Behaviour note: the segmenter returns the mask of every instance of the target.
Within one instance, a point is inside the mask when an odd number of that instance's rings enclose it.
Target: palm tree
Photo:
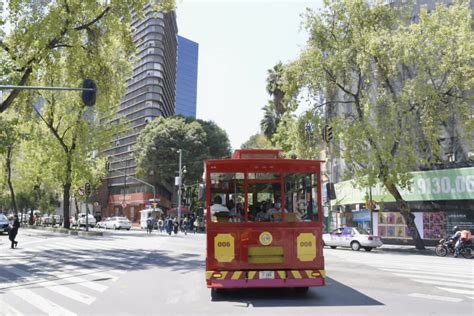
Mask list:
[[[264,116],[260,123],[261,129],[264,135],[269,139],[271,139],[273,134],[276,132],[278,125],[287,108],[285,100],[285,94],[283,90],[283,81],[282,81],[284,69],[283,63],[279,62],[273,68],[268,70],[266,90],[272,98],[262,109],[264,112]]]

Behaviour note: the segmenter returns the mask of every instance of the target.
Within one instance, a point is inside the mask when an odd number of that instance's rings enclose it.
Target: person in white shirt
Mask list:
[[[217,213],[225,212],[229,213],[229,209],[226,206],[222,205],[222,198],[218,195],[217,194],[214,198],[214,204],[210,207],[211,215],[215,215]]]

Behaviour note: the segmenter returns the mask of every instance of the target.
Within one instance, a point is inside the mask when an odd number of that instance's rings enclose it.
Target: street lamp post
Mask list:
[[[178,186],[178,210],[177,214],[178,218],[177,217],[177,222],[180,223],[181,215],[181,193],[182,175],[182,149],[180,149],[178,150],[179,156],[179,167]]]

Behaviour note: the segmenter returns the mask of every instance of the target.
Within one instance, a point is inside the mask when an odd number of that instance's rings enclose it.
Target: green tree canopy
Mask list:
[[[203,160],[211,158],[220,158],[230,155],[230,150],[229,141],[225,132],[212,122],[197,120],[177,116],[168,118],[159,117],[155,119],[141,132],[135,147],[135,158],[137,162],[137,173],[141,176],[149,179],[154,183],[160,185],[174,185],[174,177],[178,169],[178,161],[179,155],[177,151],[182,149],[182,165],[187,167],[185,177],[187,183],[197,181],[202,178],[203,170]]]
[[[310,35],[307,48],[298,60],[288,66],[288,77],[296,91],[287,92],[296,97],[299,91],[305,90],[324,97],[320,105],[325,105],[327,116],[331,118],[337,139],[343,149],[342,154],[353,176],[368,176],[368,186],[380,181],[395,198],[418,248],[424,248],[408,205],[400,194],[398,188],[411,185],[407,172],[436,161],[439,157],[438,138],[440,127],[449,120],[455,120],[460,128],[457,137],[470,139],[469,135],[473,123],[469,116],[469,91],[474,86],[474,43],[472,27],[472,14],[468,1],[455,1],[452,6],[439,5],[431,13],[422,8],[416,19],[412,19],[412,6],[386,6],[382,1],[352,0],[325,1],[325,7],[321,12],[307,11],[305,24]]]

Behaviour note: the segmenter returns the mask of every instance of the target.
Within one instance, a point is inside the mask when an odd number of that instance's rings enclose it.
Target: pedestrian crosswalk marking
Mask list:
[[[1,299],[0,300],[0,316],[21,316],[24,315],[10,305],[9,305]]]
[[[460,302],[464,300],[460,298],[447,297],[443,296],[432,295],[417,293],[410,293],[412,294],[408,294],[408,296],[412,297],[429,299],[442,301],[451,302]]]
[[[12,293],[20,298],[26,302],[32,305],[42,311],[48,315],[74,316],[77,315],[76,314],[50,301],[28,289],[18,289],[11,292]]]
[[[89,305],[95,301],[95,297],[90,296],[72,289],[66,286],[62,285],[55,281],[41,281],[34,284],[38,286],[44,287],[59,294],[82,303]],[[32,281],[32,279],[28,273],[20,269],[13,267],[7,267],[7,271],[8,271],[18,276],[22,277],[27,278],[28,281]]]
[[[454,282],[464,282],[466,281],[465,277],[464,279],[451,277],[445,277],[426,275],[420,275],[415,272],[411,272],[413,273],[394,273],[394,275],[404,277],[416,277],[416,279],[429,279],[439,281],[444,281],[449,282],[452,284]]]
[[[437,286],[437,288],[442,290],[454,293],[461,294],[470,295],[474,295],[474,291],[464,290],[450,288],[440,287]],[[458,286],[458,285],[459,284],[455,285]]]
[[[448,275],[446,271],[438,272],[430,270],[431,271],[425,271],[415,270],[403,268],[396,268],[398,269],[392,268],[383,268],[379,267],[380,270],[390,272],[394,272],[412,274],[425,274],[429,275],[446,276]],[[463,279],[467,277],[466,273],[453,273],[449,272],[449,277],[459,277]]]
[[[426,280],[416,279],[412,279],[413,281],[421,283],[437,285],[443,285],[452,286],[453,284],[453,282],[437,281]],[[456,287],[461,288],[473,289],[473,285],[471,284],[462,284],[458,283],[457,282]]]

